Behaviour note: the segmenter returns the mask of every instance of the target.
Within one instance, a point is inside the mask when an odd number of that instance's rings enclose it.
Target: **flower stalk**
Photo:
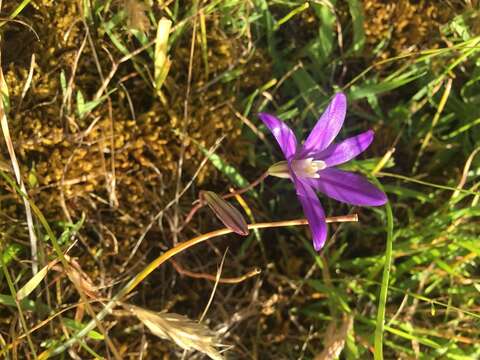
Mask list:
[[[234,232],[232,229],[224,228],[204,234],[198,236],[184,242],[178,244],[155,259],[150,263],[138,274],[123,287],[87,325],[76,333],[68,340],[55,348],[44,351],[37,359],[44,360],[56,355],[60,354],[80,340],[96,327],[97,323],[107,316],[122,299],[132,291],[149,275],[162,264],[174,256],[195,245],[214,238]],[[297,219],[284,221],[248,224],[248,230],[258,229],[282,227],[308,225],[308,219]],[[340,222],[357,222],[358,218],[357,214],[333,217],[329,217],[325,219],[327,223]]]

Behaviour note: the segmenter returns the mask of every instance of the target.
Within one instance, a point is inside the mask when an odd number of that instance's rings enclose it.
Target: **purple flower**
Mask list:
[[[269,174],[280,177],[289,178],[293,181],[297,194],[309,223],[313,239],[314,248],[318,251],[323,247],[327,237],[327,225],[325,219],[325,213],[315,192],[317,190],[334,199],[349,204],[361,206],[380,206],[387,202],[386,195],[362,176],[335,168],[335,166],[347,162],[366,150],[373,140],[374,132],[370,130],[336,144],[332,143],[342,127],[346,112],[346,96],[342,93],[337,93],[303,144],[299,145],[293,131],[284,123],[274,116],[266,113],[260,113],[259,117],[273,134],[281,148],[286,160],[273,165],[269,170]]]

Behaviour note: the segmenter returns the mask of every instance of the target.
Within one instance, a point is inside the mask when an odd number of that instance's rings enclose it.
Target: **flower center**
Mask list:
[[[307,159],[292,160],[290,164],[292,169],[296,176],[303,178],[320,178],[318,171],[325,169],[327,167],[325,162],[320,160],[315,160],[312,158],[305,158]],[[268,174],[272,176],[283,178],[290,178],[290,173],[287,161],[281,161],[271,166],[268,170]]]
[[[318,171],[325,169],[326,165],[324,161],[319,160],[315,160],[312,158],[305,158],[307,159],[294,160],[290,163],[293,170],[298,177],[307,178],[319,178],[320,176],[318,173]]]

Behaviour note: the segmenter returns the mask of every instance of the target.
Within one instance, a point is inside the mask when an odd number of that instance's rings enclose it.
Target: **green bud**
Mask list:
[[[277,177],[282,178],[290,178],[290,175],[287,161],[281,161],[272,165],[267,171],[268,175]]]

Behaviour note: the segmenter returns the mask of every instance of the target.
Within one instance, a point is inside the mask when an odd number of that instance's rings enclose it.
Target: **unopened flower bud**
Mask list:
[[[200,196],[206,203],[215,214],[220,221],[228,228],[240,235],[244,236],[248,235],[249,232],[247,224],[241,213],[234,207],[229,203],[215,193],[210,191],[201,191]]]

